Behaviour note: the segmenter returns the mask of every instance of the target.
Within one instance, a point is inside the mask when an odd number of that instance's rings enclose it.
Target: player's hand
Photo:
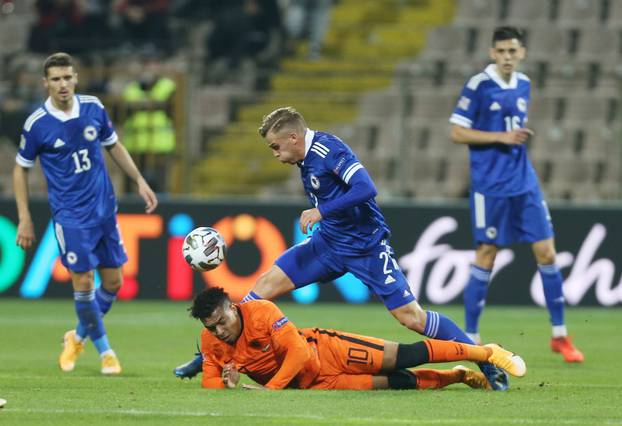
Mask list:
[[[269,390],[269,389],[263,386],[256,384],[243,384],[242,387],[245,390]]]
[[[222,377],[224,383],[226,387],[232,389],[236,387],[239,381],[240,377],[239,372],[233,363],[228,363],[223,366]]]
[[[145,180],[144,178],[140,177],[137,182],[138,188],[138,192],[145,202],[145,213],[152,213],[156,208],[158,204],[157,196],[156,195]]]
[[[508,132],[502,133],[502,136],[500,142],[505,144],[512,145],[522,144],[526,142],[530,137],[534,135],[534,133],[531,129],[525,128],[520,128]]]
[[[316,207],[311,209],[305,210],[301,213],[300,220],[300,229],[303,234],[310,232],[314,225],[322,219],[322,216],[320,212]]]
[[[32,220],[27,220],[19,221],[17,232],[16,243],[18,246],[25,250],[29,249],[32,245],[35,240],[34,226]]]

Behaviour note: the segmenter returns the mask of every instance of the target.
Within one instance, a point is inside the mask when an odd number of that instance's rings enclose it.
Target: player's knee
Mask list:
[[[119,291],[122,285],[122,277],[115,277],[114,279],[110,279],[103,284],[105,289],[110,292],[111,292],[115,293]]]
[[[422,334],[425,328],[425,312],[421,311],[424,315],[421,315],[417,312],[407,312],[396,315],[397,320],[405,327],[418,333]]]
[[[543,251],[536,253],[536,260],[538,264],[543,265],[549,265],[555,263],[555,261],[556,255],[554,250],[545,250],[547,251]]]
[[[477,265],[486,269],[490,269],[493,267],[497,252],[497,247],[493,245],[486,244],[482,244],[477,247],[476,254],[476,263]]]

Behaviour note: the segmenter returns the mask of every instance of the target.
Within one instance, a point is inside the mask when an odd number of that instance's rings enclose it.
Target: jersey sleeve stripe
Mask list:
[[[98,98],[94,96],[84,95],[80,95],[78,96],[80,103],[94,103],[101,107],[103,110],[104,106]]]
[[[467,83],[467,87],[472,90],[475,91],[481,82],[491,79],[490,78],[486,73],[479,73],[471,78]]]
[[[356,166],[350,169],[350,171],[344,175],[343,181],[347,184],[349,183],[349,181],[351,178],[358,170],[363,168],[363,165],[359,164],[361,163],[356,163]]]
[[[34,167],[35,163],[35,161],[33,160],[29,160],[25,158],[18,153],[16,156],[16,163],[21,166],[26,168],[30,168]]]
[[[104,146],[108,146],[112,145],[118,141],[119,139],[117,134],[115,133],[117,132],[113,132],[111,136],[106,139],[102,141],[101,140],[101,145]]]
[[[46,114],[45,110],[41,108],[39,108],[33,113],[29,116],[24,125],[24,130],[30,132],[32,127],[36,121],[42,117]]]
[[[360,163],[358,162],[356,162],[352,164],[345,169],[342,174],[344,177],[348,174],[350,170],[358,164]]]
[[[314,147],[316,147],[325,152],[327,155],[329,151],[330,153],[330,149],[325,146],[319,142],[315,142]]]
[[[459,125],[463,127],[470,128],[472,127],[472,121],[469,119],[465,117],[455,113],[453,113],[450,118],[450,123]]]
[[[320,157],[325,158],[326,158],[326,153],[321,152],[318,148],[317,150],[316,147],[312,147],[311,150],[312,151],[319,155]]]

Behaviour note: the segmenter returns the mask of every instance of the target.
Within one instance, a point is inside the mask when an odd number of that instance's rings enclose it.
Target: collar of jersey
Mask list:
[[[485,68],[484,72],[503,89],[516,89],[518,84],[517,72],[513,72],[509,83],[502,79],[498,73],[497,70],[496,64],[490,64]]]
[[[53,104],[50,97],[45,101],[45,107],[48,112],[53,116],[59,120],[63,122],[79,117],[80,109],[79,102],[77,96],[74,96],[74,100],[72,110],[70,114],[68,114],[63,111],[56,108]]]
[[[307,155],[307,154],[311,147],[315,133],[316,132],[312,130],[307,128],[305,134],[305,159]]]

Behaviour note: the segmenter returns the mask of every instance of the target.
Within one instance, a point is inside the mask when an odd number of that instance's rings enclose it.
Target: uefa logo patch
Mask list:
[[[320,181],[319,180],[316,176],[312,174],[310,177],[310,181],[311,185],[315,190],[319,189],[320,185]]]
[[[527,110],[527,103],[525,99],[521,97],[520,96],[517,100],[517,108],[522,112],[526,112]]]
[[[73,265],[77,262],[78,258],[75,252],[71,251],[67,253],[66,258],[67,262],[72,265]]]
[[[97,131],[95,127],[90,125],[86,127],[85,128],[83,134],[85,139],[88,141],[93,141],[96,139],[97,135]]]
[[[494,227],[488,227],[486,230],[486,234],[487,238],[491,239],[495,239],[497,235],[497,229]]]

